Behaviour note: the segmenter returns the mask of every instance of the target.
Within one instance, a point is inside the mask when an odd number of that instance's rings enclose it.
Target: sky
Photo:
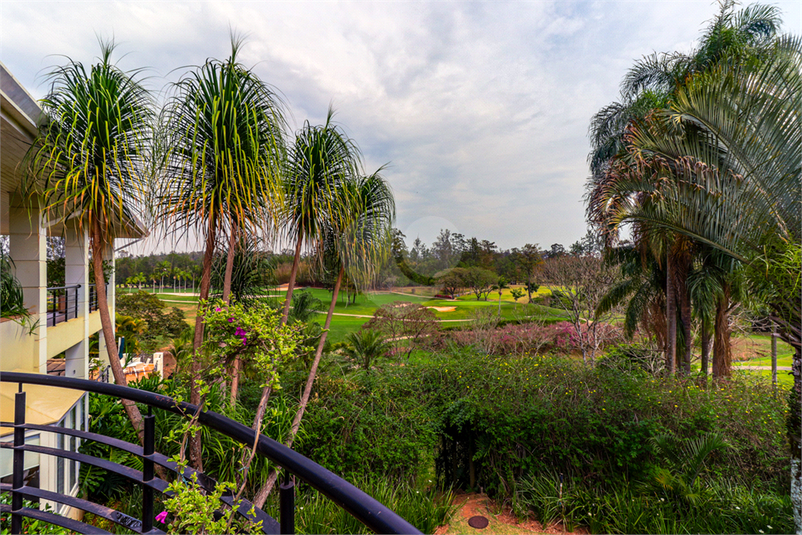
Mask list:
[[[98,55],[98,36],[116,40],[118,65],[126,70],[145,67],[145,85],[161,95],[168,84],[208,58],[228,58],[232,31],[246,38],[239,60],[280,92],[290,112],[289,122],[293,133],[306,122],[321,125],[331,104],[337,122],[362,149],[367,173],[389,164],[383,174],[395,193],[398,226],[410,244],[417,236],[430,245],[441,228],[495,242],[502,250],[534,242],[547,249],[552,243],[571,244],[585,234],[583,194],[587,178],[588,126],[593,113],[618,98],[620,80],[637,59],[653,52],[690,51],[708,21],[717,13],[719,4],[705,0],[682,1],[378,2],[44,2],[0,1],[0,60],[36,99],[46,95],[45,75],[67,57],[90,64]],[[133,254],[201,249],[199,243],[174,243],[158,234],[129,248]],[[769,2],[782,9],[785,33],[802,34],[802,3],[797,1]]]

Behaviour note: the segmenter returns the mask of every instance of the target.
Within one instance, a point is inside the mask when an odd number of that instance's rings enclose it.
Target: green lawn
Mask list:
[[[375,312],[378,308],[386,304],[400,301],[420,304],[431,307],[453,307],[454,311],[433,311],[440,320],[449,320],[444,325],[458,325],[465,324],[475,317],[477,310],[487,310],[493,313],[499,311],[498,293],[492,294],[487,301],[481,300],[477,301],[474,296],[463,296],[456,300],[440,299],[424,296],[401,294],[394,292],[368,292],[357,296],[355,303],[347,303],[347,296],[341,293],[336,305],[329,336],[332,342],[342,341],[348,333],[358,330]],[[524,304],[526,296],[516,303],[509,294],[509,290],[505,290],[500,305],[501,319],[508,320],[536,317],[546,320],[556,320],[565,317],[565,313],[558,309],[535,304]],[[195,311],[197,297],[193,295],[174,295],[170,292],[159,293],[155,294],[169,305],[183,309],[190,324],[194,323]],[[327,311],[331,296],[330,290],[316,288],[308,288],[301,291],[308,291],[323,302],[323,312]],[[264,289],[263,295],[276,295],[280,291],[272,289]],[[120,289],[120,293],[134,293],[137,289]],[[547,295],[550,290],[541,288],[537,295]],[[318,322],[322,324],[325,320],[325,314],[320,314]],[[350,317],[341,314],[351,314],[364,317]]]

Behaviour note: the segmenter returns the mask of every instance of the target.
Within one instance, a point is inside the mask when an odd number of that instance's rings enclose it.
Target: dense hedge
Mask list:
[[[347,474],[380,473],[388,477],[414,479],[430,470],[432,458],[437,458],[438,473],[445,482],[510,495],[517,480],[526,475],[546,471],[579,476],[587,480],[609,481],[613,479],[637,480],[646,477],[654,461],[650,437],[665,433],[686,441],[709,432],[718,432],[730,446],[712,455],[708,461],[709,472],[768,489],[787,489],[789,461],[783,424],[786,408],[781,396],[772,396],[767,385],[740,380],[708,385],[701,379],[658,379],[624,363],[603,363],[593,368],[559,357],[490,357],[464,352],[366,373],[343,373],[321,377],[304,423],[304,437],[296,446],[301,452],[337,472]]]

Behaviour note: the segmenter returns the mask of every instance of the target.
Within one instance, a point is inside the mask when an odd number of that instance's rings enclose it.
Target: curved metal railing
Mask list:
[[[198,407],[160,394],[117,385],[72,378],[34,374],[2,372],[0,381],[20,384],[15,411],[15,422],[0,422],[1,426],[14,428],[14,443],[0,446],[14,450],[14,471],[12,485],[0,484],[0,491],[12,493],[12,505],[0,505],[1,511],[12,515],[12,531],[17,533],[23,516],[41,520],[83,533],[107,533],[94,526],[40,510],[23,507],[23,497],[39,498],[65,504],[100,516],[138,533],[163,533],[153,526],[153,491],[165,492],[168,484],[154,475],[154,464],[176,472],[176,466],[164,456],[153,451],[154,435],[154,416],[145,416],[145,447],[101,435],[57,426],[25,424],[25,395],[21,385],[34,384],[92,392],[130,400],[187,417],[196,416],[200,424],[215,430],[249,447],[253,445],[258,436],[253,429],[212,411],[198,411]],[[23,485],[23,456],[25,451],[57,456],[99,467],[124,476],[143,486],[143,519],[135,519],[112,509],[78,498]],[[259,434],[256,446],[257,452],[319,491],[376,533],[420,533],[414,526],[370,496],[325,468],[263,434]],[[37,430],[64,434],[109,445],[139,456],[143,459],[143,472],[77,452],[26,444],[24,438],[25,430]],[[240,502],[238,513],[254,521],[261,520],[264,533],[294,533],[294,490],[291,482],[281,486],[280,499],[281,519],[277,521],[247,501]],[[213,488],[215,481],[199,473],[199,484],[208,489]],[[233,502],[232,496],[223,496],[222,501],[230,506]],[[182,475],[189,477],[195,472],[187,468]]]

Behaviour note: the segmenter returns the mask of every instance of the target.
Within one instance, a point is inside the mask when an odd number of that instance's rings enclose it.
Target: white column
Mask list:
[[[9,223],[9,235],[10,256],[13,261],[15,275],[23,288],[24,304],[31,314],[31,319],[36,326],[32,334],[35,338],[34,349],[29,358],[21,359],[24,368],[36,373],[47,373],[47,357],[47,290],[46,257],[47,253],[46,232],[42,224],[42,213],[38,204],[31,205],[18,196],[13,194],[10,198]]]
[[[77,293],[78,305],[78,318],[70,321],[82,321],[84,329],[83,341],[66,350],[65,377],[88,378],[89,358],[89,320],[89,238],[86,230],[68,226],[65,233],[65,282],[66,286],[80,285]]]

